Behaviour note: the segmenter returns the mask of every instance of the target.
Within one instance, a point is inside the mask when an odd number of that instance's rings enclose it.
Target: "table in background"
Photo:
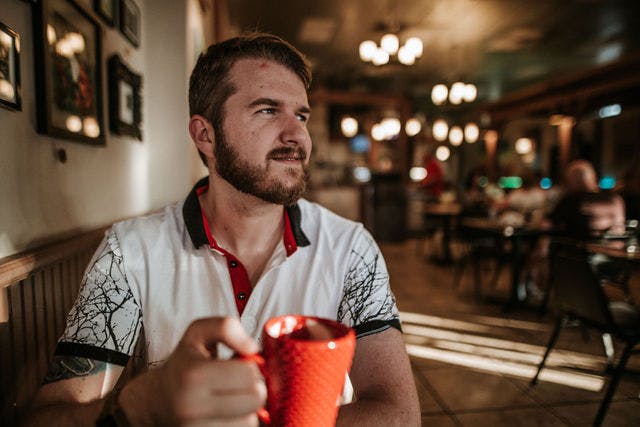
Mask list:
[[[425,227],[430,223],[435,222],[442,225],[443,236],[442,237],[442,250],[440,256],[435,260],[445,263],[449,263],[452,261],[451,250],[451,234],[455,221],[462,211],[462,206],[457,203],[425,203],[422,209],[423,219]]]

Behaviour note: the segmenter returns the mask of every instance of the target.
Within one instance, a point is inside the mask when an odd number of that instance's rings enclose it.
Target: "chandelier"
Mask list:
[[[359,55],[361,60],[365,62],[370,62],[377,66],[383,65],[389,63],[392,59],[396,58],[398,62],[404,65],[413,65],[417,59],[421,57],[423,52],[423,44],[421,39],[417,37],[409,37],[401,47],[399,37],[394,33],[388,33],[382,36],[379,47],[373,40],[362,41],[359,46]]]

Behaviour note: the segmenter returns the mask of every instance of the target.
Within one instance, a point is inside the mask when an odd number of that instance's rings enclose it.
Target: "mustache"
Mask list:
[[[301,160],[305,160],[307,157],[307,153],[305,149],[301,147],[280,147],[272,150],[268,152],[267,159],[274,159],[287,158],[291,157],[298,158]]]

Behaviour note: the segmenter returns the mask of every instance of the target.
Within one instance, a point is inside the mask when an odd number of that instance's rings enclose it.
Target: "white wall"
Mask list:
[[[188,138],[187,78],[193,63],[185,53],[188,35],[186,2],[173,0],[136,0],[141,9],[142,21],[141,45],[138,49],[133,48],[117,30],[103,24],[103,76],[105,129],[108,123],[106,58],[117,51],[131,68],[143,75],[143,141],[107,134],[106,147],[94,147],[37,134],[35,130],[35,104],[33,38],[30,4],[19,0],[0,0],[0,21],[21,34],[21,51],[22,111],[14,112],[0,108],[0,258],[57,237],[108,224],[118,219],[144,213],[181,199],[186,195],[196,176],[205,174],[194,160],[195,152]],[[65,149],[67,156],[67,163],[60,163],[54,155],[57,149]],[[86,10],[91,11],[93,2],[89,0],[78,0]]]

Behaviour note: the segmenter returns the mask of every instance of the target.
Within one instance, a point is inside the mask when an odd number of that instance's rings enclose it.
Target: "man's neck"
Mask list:
[[[254,196],[239,191],[225,181],[211,173],[209,188],[199,198],[212,234],[219,246],[232,253],[244,264],[248,271],[250,278],[258,278],[276,246],[282,241],[284,229],[284,206],[266,202]]]

